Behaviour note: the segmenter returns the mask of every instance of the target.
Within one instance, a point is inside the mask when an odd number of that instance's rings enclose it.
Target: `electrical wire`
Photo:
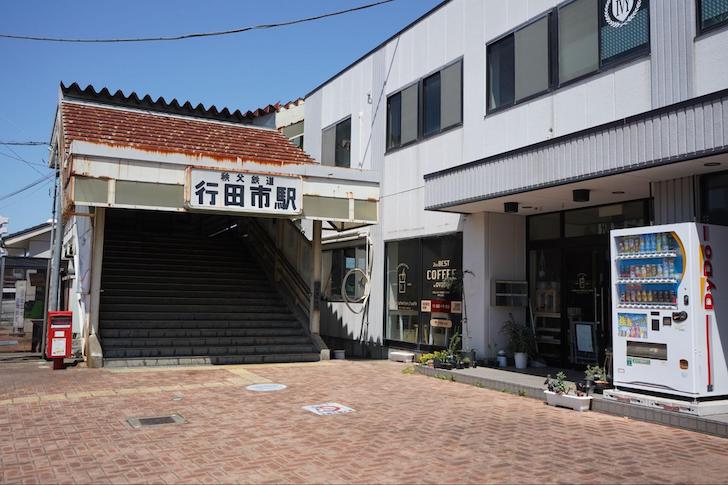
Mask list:
[[[18,160],[23,162],[36,172],[41,175],[45,174],[39,170],[35,167],[28,161],[26,160],[22,157],[10,146],[4,143],[0,143],[0,145],[6,146],[15,156]],[[15,157],[10,157],[13,158]]]
[[[8,146],[48,146],[50,145],[46,142],[38,141],[27,141],[23,142],[9,141],[0,141],[0,144]]]
[[[195,38],[221,36],[241,33],[249,31],[270,29],[319,20],[344,14],[368,9],[396,1],[394,0],[381,0],[379,1],[347,9],[327,13],[310,17],[275,23],[250,26],[229,30],[187,34],[172,36],[128,38],[85,39],[35,36],[6,34],[0,34],[0,38],[20,40],[52,42],[67,43],[131,43],[140,42],[173,41]]]
[[[0,197],[0,201],[7,199],[23,192],[49,179],[55,175],[55,173],[51,173],[17,190]]]
[[[31,164],[31,165],[40,167],[49,168],[47,164],[34,162],[30,162],[26,160],[17,157],[4,152],[0,151],[0,156],[6,157],[10,159],[26,163],[27,164]]]

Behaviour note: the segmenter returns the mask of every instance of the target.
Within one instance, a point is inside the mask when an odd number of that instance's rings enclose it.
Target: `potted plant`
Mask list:
[[[464,368],[470,368],[472,365],[474,368],[474,364],[470,357],[465,356],[462,360]]]
[[[510,351],[514,353],[514,358],[517,369],[526,369],[528,361],[528,354],[533,353],[534,343],[534,338],[530,327],[522,323],[517,322],[511,313],[509,318],[504,324],[501,330],[508,338],[508,347]]]
[[[597,364],[587,366],[585,373],[585,382],[587,387],[591,387],[595,392],[600,393],[604,390],[610,388],[605,369]]]
[[[549,405],[568,408],[577,411],[588,411],[590,408],[592,397],[587,395],[583,392],[574,389],[567,384],[565,372],[559,372],[554,379],[549,374],[544,384],[546,388],[544,392],[546,396],[546,401]]]

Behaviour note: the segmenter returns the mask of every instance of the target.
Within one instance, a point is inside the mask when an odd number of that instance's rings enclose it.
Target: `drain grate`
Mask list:
[[[182,424],[186,422],[182,416],[175,414],[165,416],[143,417],[132,417],[127,419],[127,421],[133,428],[137,428],[152,426],[158,426],[170,424]]]

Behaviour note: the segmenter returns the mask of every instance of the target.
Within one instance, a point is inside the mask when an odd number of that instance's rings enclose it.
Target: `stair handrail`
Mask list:
[[[290,297],[295,308],[300,314],[299,316],[305,318],[307,325],[310,318],[310,300],[311,292],[309,284],[301,276],[296,268],[289,262],[287,257],[277,245],[273,238],[265,231],[257,221],[249,220],[247,225],[249,233],[259,244],[250,244],[254,251],[259,253],[260,261],[273,275],[274,283],[281,283],[288,296]]]

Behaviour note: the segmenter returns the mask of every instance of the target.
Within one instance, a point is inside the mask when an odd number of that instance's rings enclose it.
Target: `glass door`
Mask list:
[[[598,246],[571,248],[565,253],[565,318],[561,320],[565,344],[561,351],[567,355],[569,363],[580,364],[600,361],[600,356],[609,334],[609,285],[609,269],[608,248],[603,245]]]

